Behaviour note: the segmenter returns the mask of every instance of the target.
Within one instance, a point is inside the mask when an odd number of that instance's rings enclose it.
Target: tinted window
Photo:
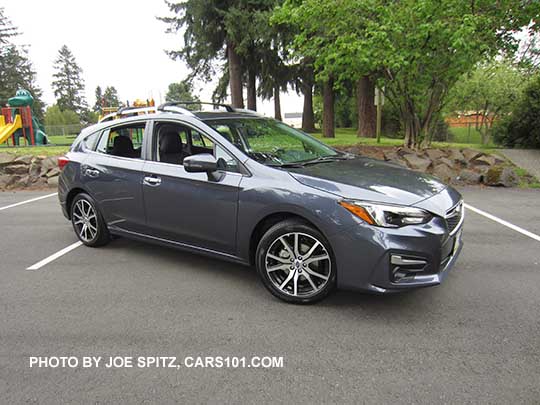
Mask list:
[[[121,157],[134,158],[139,159],[141,155],[145,125],[145,123],[135,123],[131,124],[111,128],[107,131],[105,131],[99,142],[97,150],[98,152]]]
[[[182,165],[185,157],[198,154],[206,153],[214,155],[218,159],[223,159],[222,163],[226,170],[237,172],[239,171],[238,163],[224,148],[213,142],[213,140],[195,129],[185,125],[166,122],[162,122],[156,124],[155,131],[155,135],[156,160],[161,162]]]

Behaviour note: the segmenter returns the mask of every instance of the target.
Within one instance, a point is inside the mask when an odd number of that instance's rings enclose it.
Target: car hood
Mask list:
[[[439,193],[446,188],[444,184],[432,176],[404,168],[398,165],[363,157],[355,157],[350,159],[320,163],[287,169],[292,176],[302,184],[332,193],[346,198],[406,205],[411,205],[431,197]]]

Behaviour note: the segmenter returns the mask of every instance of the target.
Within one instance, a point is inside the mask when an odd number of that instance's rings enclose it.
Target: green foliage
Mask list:
[[[100,113],[101,113],[103,105],[103,94],[101,86],[98,85],[95,90],[95,98],[96,100],[93,109],[93,111]]]
[[[494,60],[489,62],[479,64],[473,71],[462,76],[450,92],[447,110],[452,112],[459,111],[463,112],[468,111],[473,112],[480,117],[475,127],[482,135],[483,142],[488,144],[493,123],[510,112],[521,95],[527,83],[528,78],[523,70],[515,66],[513,62],[505,60]]]
[[[115,87],[113,86],[107,86],[105,89],[103,96],[103,100],[104,106],[111,107],[119,107],[121,106],[121,102],[119,100],[119,96],[117,91]]]
[[[521,98],[516,104],[511,113],[498,123],[494,129],[494,137],[496,141],[506,146],[513,147],[521,147],[540,148],[540,75],[537,75],[526,88]]]
[[[165,98],[166,101],[175,101],[194,102],[198,102],[200,101],[199,97],[193,94],[193,89],[191,83],[185,80],[183,81],[169,84],[167,92]],[[186,108],[193,110],[201,110],[201,104],[194,104],[192,105],[186,105]]]
[[[276,11],[274,19],[278,22],[288,22],[294,25],[298,31],[294,43],[298,56],[312,58],[318,79],[333,77],[338,87],[347,80],[354,80],[366,74],[378,77],[380,84],[385,86],[387,99],[398,109],[405,134],[405,141],[408,146],[417,146],[421,143],[428,143],[447,92],[462,75],[474,67],[478,62],[503,50],[510,52],[515,49],[516,42],[512,35],[514,30],[526,25],[533,19],[537,19],[540,11],[530,1],[525,4],[519,0],[501,0],[495,8],[491,0],[470,1],[456,0],[441,2],[433,0],[409,0],[399,1],[377,0],[352,0],[348,1],[320,0],[286,0],[284,5]]]
[[[12,22],[5,16],[3,7],[0,7],[0,44],[2,45],[9,44],[12,37],[19,35],[17,28],[13,26]]]
[[[78,114],[74,111],[64,109],[63,111],[56,103],[46,109],[45,118],[45,125],[49,126],[72,125],[80,123],[80,119]]]
[[[54,80],[52,84],[58,107],[62,110],[70,110],[76,112],[83,119],[88,108],[84,94],[85,85],[82,76],[83,71],[77,64],[74,56],[67,46],[63,45],[59,51],[57,58],[54,62],[55,73],[53,75]]]

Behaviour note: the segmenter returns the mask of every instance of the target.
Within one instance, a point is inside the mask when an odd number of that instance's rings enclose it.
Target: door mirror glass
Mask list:
[[[187,172],[193,172],[191,173],[199,172],[203,172],[210,173],[216,171],[220,169],[218,161],[213,155],[206,153],[198,154],[186,157],[183,162],[184,167]]]

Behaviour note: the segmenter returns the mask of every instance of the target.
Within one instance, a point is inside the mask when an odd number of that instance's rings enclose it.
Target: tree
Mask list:
[[[77,64],[74,56],[67,46],[63,45],[59,51],[57,58],[54,63],[55,72],[53,75],[54,80],[52,84],[58,107],[62,110],[69,110],[74,111],[84,119],[84,114],[87,110],[87,105],[84,93],[85,86],[83,78],[81,76],[83,71]]]
[[[375,88],[373,80],[367,74],[357,80],[356,87],[358,126],[357,136],[362,137],[375,137],[376,133],[376,108],[374,104],[375,92]]]
[[[169,24],[168,32],[184,31],[184,43],[180,50],[167,52],[172,58],[184,60],[192,70],[192,77],[200,77],[208,79],[221,69],[221,79],[227,77],[233,107],[244,108],[243,83],[247,82],[248,109],[256,109],[256,86],[257,78],[262,79],[261,69],[263,56],[267,51],[274,52],[276,46],[271,49],[269,39],[273,33],[269,24],[269,18],[274,7],[280,0],[232,0],[228,1],[218,0],[201,1],[197,0],[188,0],[180,3],[166,2],[174,16],[159,18]],[[215,92],[220,99],[223,94],[223,80],[221,80]],[[276,85],[267,85],[271,87],[273,95]],[[227,75],[222,71],[223,66],[227,69]],[[283,87],[282,82],[276,86]]]
[[[479,61],[492,56],[503,50],[510,52],[515,49],[516,41],[512,34],[516,30],[538,19],[539,11],[533,2],[523,2],[519,0],[500,0],[495,8],[490,0],[469,1],[461,0],[449,0],[442,6],[438,0],[408,0],[400,1],[378,0],[337,1],[327,0],[286,0],[284,6],[276,11],[276,19],[290,21],[299,29],[295,39],[295,48],[300,56],[313,58],[317,79],[325,81],[332,75],[338,86],[343,80],[359,79],[368,74],[385,86],[385,97],[398,109],[405,136],[404,144],[409,147],[425,146],[429,143],[436,120],[448,91],[463,74],[471,70]],[[533,24],[530,29],[539,28]]]
[[[98,85],[95,90],[95,96],[96,102],[95,102],[93,110],[96,112],[101,113],[104,105],[103,100],[103,94],[101,86]]]
[[[241,60],[236,49],[236,45],[229,36],[225,24],[225,18],[231,4],[220,0],[211,0],[203,2],[196,0],[189,0],[180,3],[166,2],[174,16],[159,18],[170,26],[166,32],[177,32],[184,29],[184,43],[181,50],[167,52],[174,59],[183,59],[193,72],[192,76],[200,76],[209,79],[215,71],[214,63],[218,59],[227,58],[229,74],[229,80],[231,95],[231,100],[234,107],[243,108],[242,85],[242,71]]]
[[[119,107],[121,106],[121,102],[119,100],[119,96],[117,91],[115,87],[113,86],[107,86],[103,94],[104,105],[108,107]]]
[[[184,81],[169,84],[167,92],[165,97],[166,101],[179,101],[196,102],[200,102],[199,97],[193,94],[192,84],[188,81],[184,80]],[[201,110],[201,104],[194,104],[192,105],[187,105],[186,108],[193,110]]]
[[[479,64],[477,68],[470,73],[463,76],[450,91],[447,107],[448,111],[473,111],[477,117],[476,129],[482,134],[482,144],[489,144],[493,124],[502,117],[510,113],[515,104],[519,99],[527,82],[526,74],[509,60],[495,60],[490,62]]]
[[[4,7],[0,7],[0,45],[4,45],[10,43],[12,37],[19,35],[17,28],[13,26],[12,22],[4,14]]]
[[[494,136],[496,141],[510,147],[521,147],[540,148],[540,76],[537,75],[528,85],[519,101],[515,104],[511,114],[505,116],[501,122],[496,125]]]
[[[46,126],[62,126],[80,124],[80,119],[77,113],[73,111],[67,110],[61,110],[57,104],[54,104],[46,109],[44,121]]]

